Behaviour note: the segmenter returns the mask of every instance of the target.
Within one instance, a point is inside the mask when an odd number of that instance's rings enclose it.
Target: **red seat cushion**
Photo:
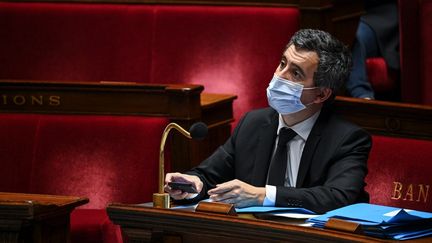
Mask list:
[[[372,86],[374,91],[378,93],[383,92],[388,92],[393,90],[395,86],[394,80],[389,79],[387,65],[384,59],[384,58],[379,57],[375,57],[373,58],[369,58],[366,60],[366,64],[367,72],[368,79]]]

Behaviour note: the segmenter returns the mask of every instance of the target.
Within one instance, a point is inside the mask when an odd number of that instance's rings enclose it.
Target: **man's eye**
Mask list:
[[[294,78],[299,79],[303,78],[302,77],[302,75],[300,71],[296,70],[294,70],[293,73]]]
[[[283,60],[281,60],[280,63],[280,65],[279,65],[282,70],[286,65],[286,62]]]

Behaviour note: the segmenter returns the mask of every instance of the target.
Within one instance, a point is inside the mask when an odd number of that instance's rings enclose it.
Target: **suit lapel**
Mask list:
[[[327,110],[322,108],[321,113],[312,129],[310,134],[305,144],[302,155],[296,183],[297,188],[304,186],[304,181],[313,159],[315,152],[317,146],[320,141],[321,137],[321,133],[324,128],[328,115]]]
[[[264,124],[259,131],[258,143],[256,147],[257,149],[254,163],[254,167],[252,179],[252,184],[258,186],[264,186],[266,182],[267,176],[267,172],[268,170],[273,149],[273,145],[275,141],[276,137],[276,132],[278,125],[278,113],[274,112],[270,114],[268,122]]]
[[[315,153],[316,146],[317,146],[320,140],[320,135],[314,134],[311,133],[309,136],[304,148],[301,159],[297,178],[296,187],[303,187],[304,180],[308,171],[313,158],[313,156]]]

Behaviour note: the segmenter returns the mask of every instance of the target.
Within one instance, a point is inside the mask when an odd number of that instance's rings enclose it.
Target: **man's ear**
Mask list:
[[[320,87],[320,93],[317,95],[315,101],[314,99],[314,103],[324,103],[331,96],[333,92],[330,88],[326,87],[322,87],[321,89]]]

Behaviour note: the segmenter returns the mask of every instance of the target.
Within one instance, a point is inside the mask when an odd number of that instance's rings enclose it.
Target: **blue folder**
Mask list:
[[[308,220],[315,227],[323,228],[329,219],[333,218],[340,219],[360,224],[365,234],[376,237],[403,240],[416,238],[424,236],[428,236],[432,235],[432,213],[386,206],[363,203],[359,203],[340,208],[332,211],[330,211],[325,214]]]
[[[254,207],[237,208],[235,209],[237,213],[284,213],[288,212],[291,213],[310,214],[315,214],[314,212],[307,209],[302,208],[286,207],[279,207],[259,206],[252,206]]]

